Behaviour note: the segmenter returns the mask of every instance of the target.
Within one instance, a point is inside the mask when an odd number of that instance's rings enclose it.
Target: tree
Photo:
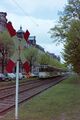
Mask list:
[[[38,57],[38,50],[34,47],[30,46],[32,47],[27,48],[24,52],[24,54],[26,58],[30,63],[31,68],[32,66],[32,65],[36,64]]]
[[[52,39],[54,37],[56,38],[55,41],[57,40],[58,43],[64,42],[64,51],[63,55],[66,62],[68,64],[72,65],[73,70],[78,73],[80,74],[80,0],[68,0],[68,2],[64,9],[64,10],[61,14],[59,18],[58,24],[54,26],[56,27],[52,28],[51,27],[50,33],[51,31],[51,35]]]
[[[55,42],[56,40],[58,43],[63,42],[65,42],[67,38],[67,33],[69,30],[71,24],[74,19],[77,20],[75,19],[80,20],[80,0],[68,0],[68,2],[66,6],[65,7],[63,12],[61,12],[57,26],[56,24],[55,27],[50,29],[51,37],[52,39],[53,37]]]
[[[0,52],[2,56],[2,73],[4,73],[4,65],[5,67],[7,57],[9,57],[13,52],[14,48],[13,44],[14,45],[12,40],[11,39],[11,38],[8,32],[6,30],[2,32],[0,32]]]
[[[64,46],[64,55],[63,53],[64,57],[64,58],[67,63],[67,64],[71,64],[73,68],[74,71],[80,74],[80,21],[79,20],[76,20],[72,21],[72,23],[70,29],[67,34],[67,40],[65,45]]]
[[[39,54],[38,61],[39,64],[41,65],[45,64],[53,66],[60,68],[66,69],[64,68],[66,68],[65,65],[60,63],[59,61],[48,54],[46,53],[42,53],[44,54]]]
[[[49,64],[50,62],[50,56],[46,53],[42,53],[44,54],[39,54],[38,59],[39,64],[41,65],[45,64]]]

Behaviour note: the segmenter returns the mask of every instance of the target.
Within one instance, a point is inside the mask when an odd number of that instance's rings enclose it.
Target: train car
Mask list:
[[[54,67],[49,65],[40,65],[39,68],[39,73],[38,77],[41,78],[45,78],[56,77],[64,74],[65,73],[63,69]]]

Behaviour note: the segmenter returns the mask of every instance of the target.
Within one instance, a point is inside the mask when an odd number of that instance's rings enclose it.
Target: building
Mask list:
[[[45,52],[44,48],[41,46],[37,44],[36,43],[36,47],[39,51],[44,52]]]
[[[7,55],[7,51],[6,50],[5,51],[3,46],[4,45],[0,44],[0,72],[4,72],[4,68],[6,63],[6,61],[5,61],[7,56],[5,55]],[[0,12],[0,32],[4,31],[4,29],[6,28],[7,18],[6,20],[7,13],[5,12]]]
[[[29,36],[29,40],[31,45],[36,46],[36,36]]]
[[[45,54],[45,51],[44,48],[36,43],[36,36],[29,36],[28,41],[29,41],[29,44],[26,42],[26,44],[25,47],[33,46],[39,50],[39,53]],[[6,51],[6,50],[3,50],[2,46],[0,45],[0,68],[1,69],[0,72],[5,71],[3,70],[4,69],[4,65],[6,65],[7,61],[8,50]],[[4,31],[5,28],[6,28],[7,19],[6,19],[7,13],[6,12],[0,12],[0,32]],[[17,31],[17,36],[19,38],[20,41],[24,37],[24,31],[22,30],[22,27],[20,26],[20,29]],[[53,53],[50,53],[48,52],[49,55],[52,56],[52,57],[57,59],[60,60],[60,58]],[[22,67],[22,65],[20,61],[20,66]],[[3,53],[5,53],[3,54]],[[5,64],[4,64],[5,63]],[[3,66],[3,67],[2,67]]]
[[[53,53],[51,53],[47,52],[48,56],[49,54],[53,59],[57,59],[60,63],[60,56],[58,56]]]
[[[20,26],[20,28],[17,32],[17,37],[19,38],[23,38],[24,31],[22,30],[22,26]]]
[[[5,12],[0,12],[0,32],[4,30],[6,26],[7,18],[6,20],[7,13]]]

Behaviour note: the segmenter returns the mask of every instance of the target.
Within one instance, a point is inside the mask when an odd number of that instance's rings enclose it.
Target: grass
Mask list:
[[[79,77],[75,76],[71,77],[70,77],[66,80],[55,86],[44,92],[33,98],[27,102],[24,103],[20,105],[19,110],[19,120],[80,120],[80,81]],[[0,119],[2,120],[14,120],[14,110],[10,112],[4,116],[5,117]]]

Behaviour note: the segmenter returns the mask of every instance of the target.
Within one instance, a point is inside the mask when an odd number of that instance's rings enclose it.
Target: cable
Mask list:
[[[16,2],[16,0],[11,0],[15,3],[13,4],[16,4],[16,7],[17,5],[19,9],[23,12],[25,16],[27,16],[32,17],[18,4],[20,3]],[[33,23],[38,27],[40,25],[38,24],[31,18],[30,18]]]
[[[18,2],[15,1],[17,0],[12,0],[13,3],[23,12],[25,16],[29,16],[32,17],[22,8]],[[39,24],[38,24],[31,18],[30,19],[36,26],[36,28],[37,26],[39,30]],[[43,42],[42,38],[40,41],[42,41],[42,44]],[[39,32],[40,34],[40,29]]]

